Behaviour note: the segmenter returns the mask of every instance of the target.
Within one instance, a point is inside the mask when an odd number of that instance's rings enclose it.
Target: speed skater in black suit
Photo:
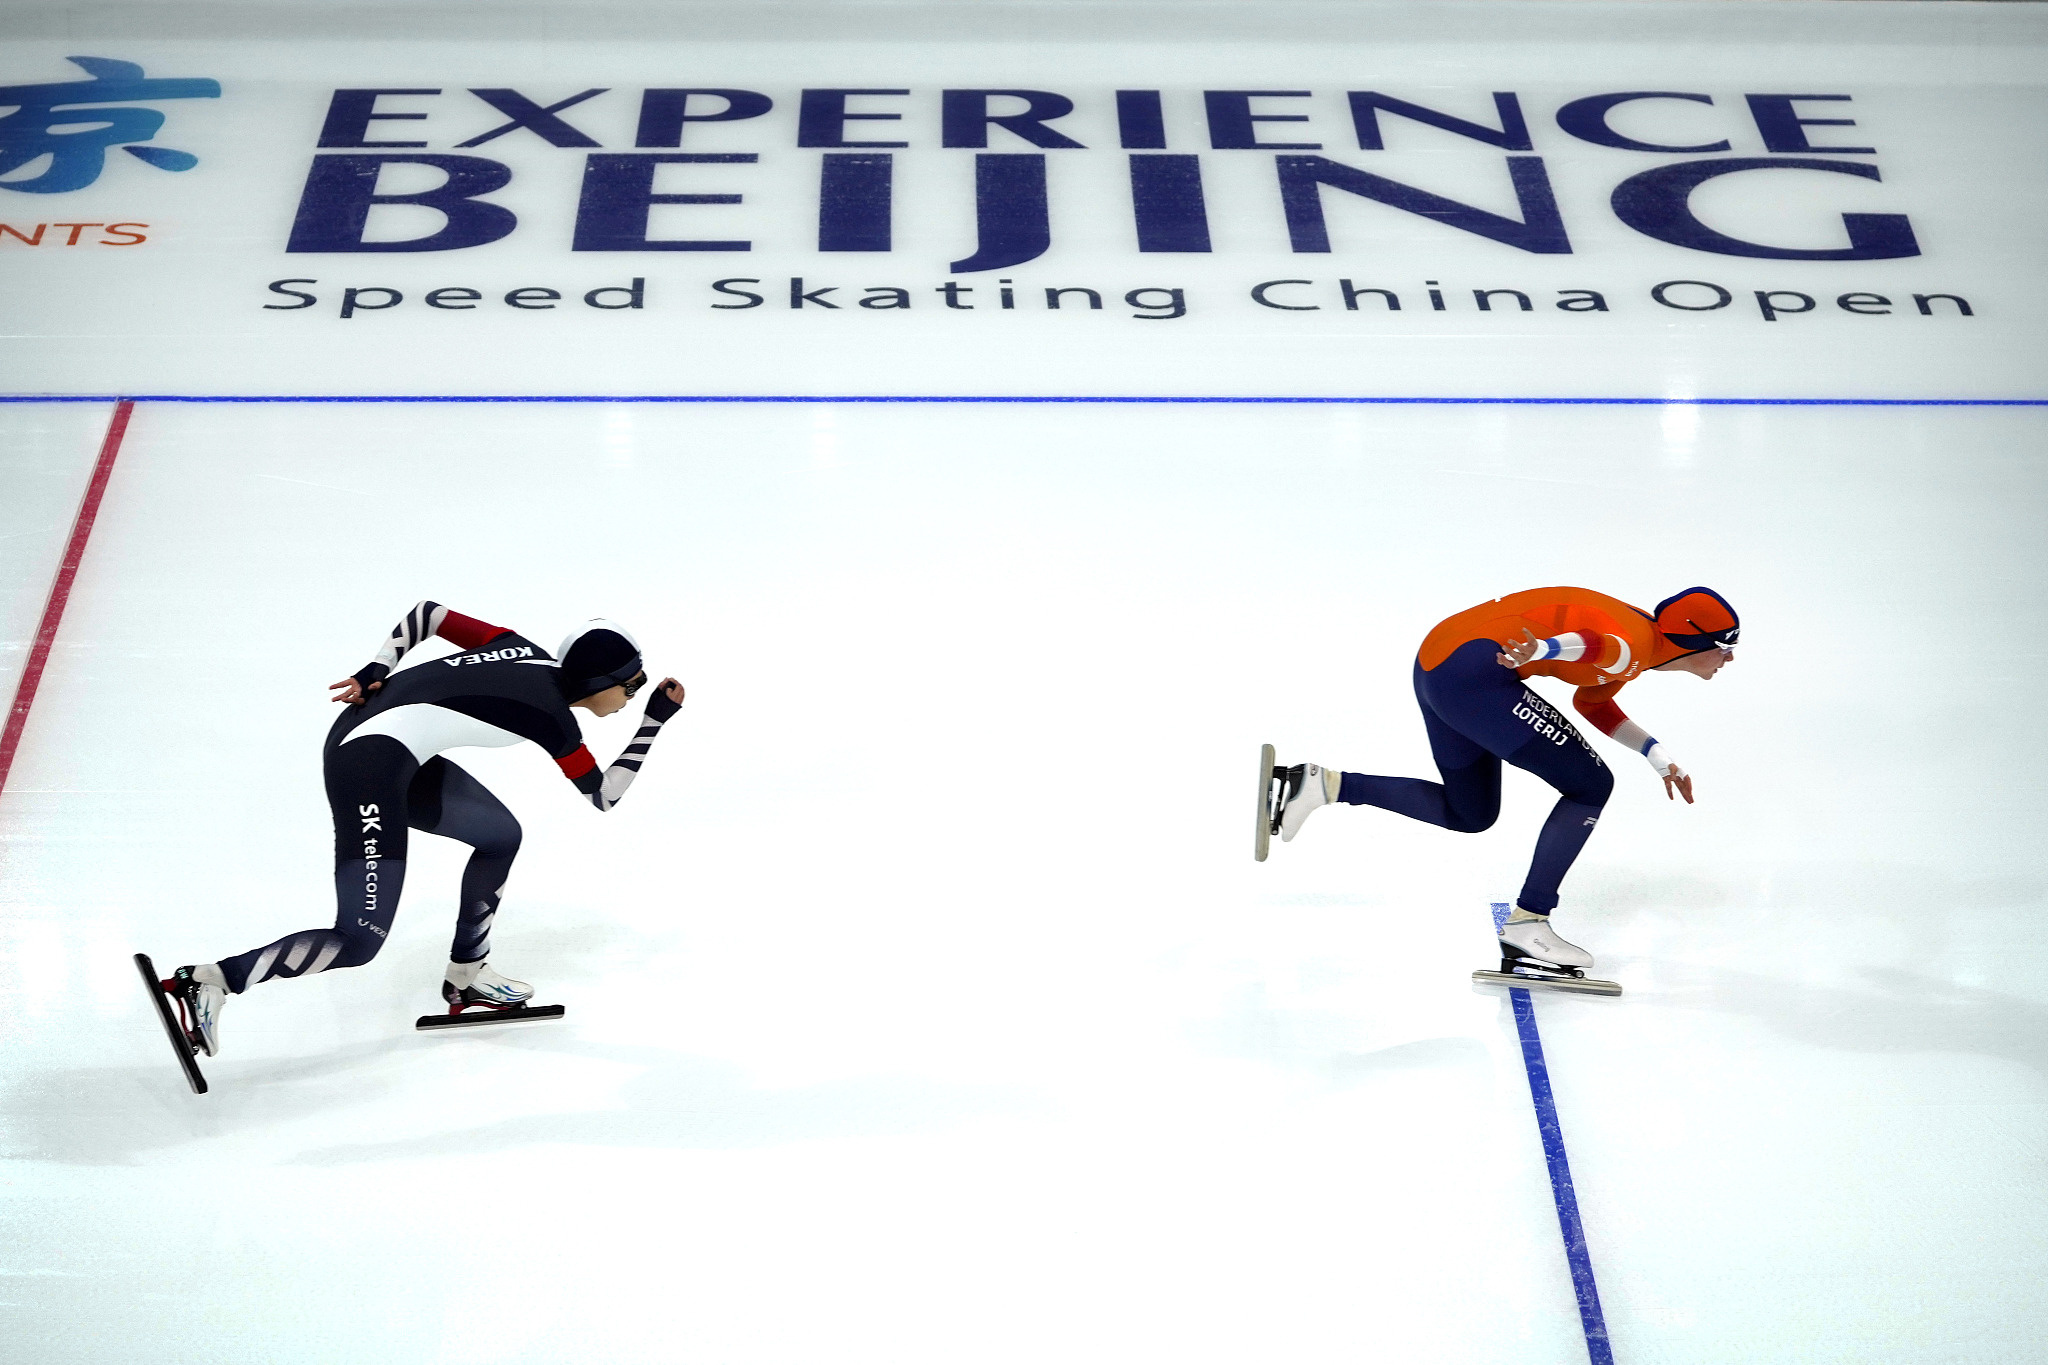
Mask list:
[[[452,838],[470,846],[454,939],[442,991],[451,1008],[520,1006],[534,993],[529,985],[503,977],[488,965],[492,925],[522,834],[516,818],[477,779],[442,755],[449,749],[537,743],[599,811],[610,811],[631,785],[662,725],[680,709],[685,689],[670,677],[650,693],[639,730],[616,761],[602,772],[584,744],[572,707],[602,718],[618,712],[648,682],[638,645],[624,627],[594,620],[568,636],[554,656],[515,632],[422,600],[406,614],[369,665],[329,687],[345,708],[327,735],[323,756],[325,785],[334,820],[336,913],[332,928],[305,928],[261,947],[214,962],[179,967],[162,988],[178,1003],[190,1041],[209,1056],[218,1054],[220,1014],[227,998],[272,978],[297,977],[368,963],[387,940],[403,888],[410,830]],[[464,651],[394,672],[403,655],[431,634]]]

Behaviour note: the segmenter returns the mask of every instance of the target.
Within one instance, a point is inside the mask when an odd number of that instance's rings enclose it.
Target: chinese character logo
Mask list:
[[[0,117],[0,176],[5,176],[47,156],[49,167],[28,179],[0,180],[0,189],[47,194],[68,192],[93,184],[101,173],[107,148],[117,145],[143,161],[167,171],[187,171],[198,164],[198,157],[180,150],[146,145],[163,125],[166,116],[154,109],[104,106],[175,99],[219,98],[221,86],[213,79],[146,79],[139,64],[95,57],[73,57],[68,60],[88,73],[88,80],[0,87],[0,109],[14,108]]]

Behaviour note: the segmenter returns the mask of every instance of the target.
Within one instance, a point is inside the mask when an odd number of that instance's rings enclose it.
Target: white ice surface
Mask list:
[[[435,1361],[489,1354],[552,1361],[893,1362],[1568,1361],[1585,1357],[1507,1005],[1464,979],[1488,954],[1486,903],[1516,886],[1545,797],[1514,775],[1495,831],[1463,837],[1340,807],[1260,867],[1248,857],[1256,745],[1361,771],[1428,774],[1407,659],[1436,618],[1511,587],[1584,582],[1641,602],[1705,581],[1740,605],[1748,643],[1720,678],[1646,677],[1623,701],[1698,774],[1700,804],[1675,807],[1626,753],[1608,816],[1567,886],[1559,924],[1628,986],[1623,999],[1537,1001],[1618,1360],[2025,1360],[2045,1325],[2042,1146],[2048,993],[2029,955],[2042,849],[2040,414],[2016,411],[873,407],[143,407],[138,410],[0,818],[0,1013],[7,1021],[0,1299],[27,1360]],[[328,918],[329,843],[317,761],[325,694],[421,595],[547,639],[592,613],[626,621],[690,695],[621,809],[600,817],[531,749],[458,754],[517,810],[528,837],[498,925],[496,961],[571,1008],[565,1022],[491,1034],[416,1035],[446,949],[458,851],[420,837],[392,942],[370,967],[264,986],[229,1005],[210,1096],[184,1092],[126,957],[140,947],[166,966],[233,953]],[[629,737],[625,718],[588,726],[601,762]],[[72,418],[0,409],[9,434]]]

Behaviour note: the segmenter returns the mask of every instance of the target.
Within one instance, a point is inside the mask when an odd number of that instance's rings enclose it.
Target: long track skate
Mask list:
[[[1283,769],[1276,767],[1276,750],[1272,744],[1261,746],[1258,782],[1258,809],[1255,836],[1255,860],[1262,862],[1267,859],[1272,838],[1280,833],[1282,810],[1288,800],[1301,791],[1308,765],[1298,764]]]
[[[207,1094],[208,1084],[195,1062],[200,1047],[195,1037],[182,1023],[182,1008],[179,1016],[174,1016],[171,1007],[171,982],[159,978],[148,954],[136,953],[133,959],[139,971],[165,1033],[178,1058],[186,1079],[195,1094]]]
[[[416,1031],[427,1031],[508,1023],[526,1020],[540,1020],[560,1018],[567,1012],[564,1005],[499,1005],[468,997],[469,992],[455,992],[451,984],[444,983],[444,995],[449,1007],[445,1014],[421,1016],[416,1022]]]
[[[1471,977],[1476,983],[1524,987],[1541,987],[1565,992],[1619,997],[1624,990],[1617,982],[1586,977],[1583,969],[1558,965],[1531,956],[1503,942],[1500,971],[1475,970]]]

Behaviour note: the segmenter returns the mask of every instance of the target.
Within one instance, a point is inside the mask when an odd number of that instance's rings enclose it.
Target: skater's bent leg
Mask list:
[[[229,990],[238,994],[267,979],[310,975],[333,968],[360,966],[374,958],[388,935],[402,889],[405,867],[403,858],[353,859],[335,870],[338,909],[334,928],[303,930],[255,950],[219,962]]]
[[[1342,803],[1371,805],[1458,832],[1481,832],[1491,827],[1498,815],[1500,799],[1500,761],[1495,753],[1449,724],[1427,695],[1422,673],[1418,666],[1416,691],[1429,741],[1442,781],[1345,773],[1341,774],[1339,799]],[[1496,667],[1513,684],[1514,676]]]
[[[406,790],[418,767],[410,752],[396,740],[381,734],[337,745],[331,743],[324,756],[326,785],[335,827],[336,915],[332,929],[306,929],[219,963],[229,989],[237,994],[270,978],[309,975],[332,968],[362,965],[374,958],[387,936],[402,892],[407,848]]]
[[[490,952],[490,934],[499,903],[521,843],[522,831],[514,815],[470,773],[438,756],[423,766],[410,791],[411,827],[469,844],[473,851],[463,873],[458,922],[449,960],[458,964],[482,961]]]
[[[334,965],[346,945],[344,937],[335,930],[309,928],[258,949],[221,960],[218,965],[229,991],[238,994],[267,979],[315,974]]]
[[[1480,832],[1490,828],[1498,814],[1500,795],[1500,762],[1489,754],[1464,767],[1442,770],[1442,783],[1420,779],[1378,776],[1346,772],[1341,775],[1339,800],[1346,804],[1375,806],[1457,832]]]
[[[1539,834],[1528,875],[1517,900],[1521,909],[1547,916],[1558,903],[1560,884],[1593,831],[1614,785],[1611,771],[1574,732],[1567,743],[1556,743],[1541,737],[1533,739],[1508,759],[1510,763],[1543,779],[1561,793]]]

